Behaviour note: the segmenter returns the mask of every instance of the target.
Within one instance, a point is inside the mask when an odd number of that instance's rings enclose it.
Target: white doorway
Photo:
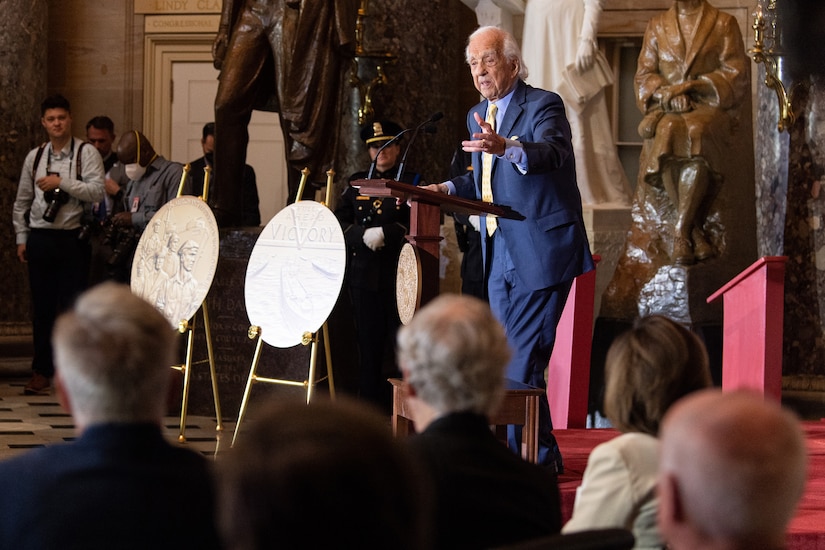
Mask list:
[[[172,62],[171,141],[171,159],[183,163],[197,159],[202,155],[201,140],[203,125],[214,120],[214,102],[218,85],[218,71],[208,62]],[[253,167],[256,174],[262,224],[266,225],[286,204],[288,193],[284,140],[277,113],[254,111],[249,126],[250,139],[247,152],[247,163]]]

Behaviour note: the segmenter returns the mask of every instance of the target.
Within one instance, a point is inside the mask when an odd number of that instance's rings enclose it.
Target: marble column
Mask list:
[[[781,239],[782,247],[781,253],[789,258],[786,265],[784,318],[783,389],[810,389],[825,390],[825,335],[823,328],[825,321],[825,203],[822,187],[825,167],[825,81],[820,77],[808,77],[795,82],[792,102],[796,120],[787,137],[781,136],[780,142],[787,140],[788,158],[778,158],[777,174],[787,173],[785,216],[781,233],[776,240]],[[760,209],[768,212],[777,199],[770,194],[776,191],[781,201],[782,185],[764,191]]]
[[[0,284],[4,292],[4,303],[0,311],[0,344],[10,341],[30,338],[30,301],[26,267],[17,260],[14,232],[10,220],[21,168],[26,155],[44,136],[41,130],[39,106],[46,94],[48,9],[46,0],[6,0],[3,4],[5,16],[0,19],[0,210],[4,219],[0,226],[0,265],[4,266],[0,278]]]

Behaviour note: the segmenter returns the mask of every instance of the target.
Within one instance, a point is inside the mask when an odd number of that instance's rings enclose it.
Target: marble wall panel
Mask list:
[[[39,105],[46,94],[47,64],[46,34],[48,21],[48,5],[44,0],[9,0],[3,3],[4,17],[0,18],[0,210],[4,219],[0,226],[0,284],[4,293],[3,306],[0,310],[0,336],[12,337],[30,334],[30,301],[26,267],[16,257],[15,237],[10,218],[21,168],[28,152],[45,138],[40,123]]]

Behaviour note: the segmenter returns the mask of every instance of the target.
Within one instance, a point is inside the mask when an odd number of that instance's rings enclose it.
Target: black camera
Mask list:
[[[81,226],[77,238],[81,241],[88,241],[94,235],[98,234],[101,230],[102,224],[94,215],[89,212],[85,212],[81,218]]]
[[[55,221],[57,215],[61,207],[69,201],[69,194],[57,188],[55,190],[44,192],[44,198],[47,204],[46,210],[44,211],[43,220],[51,223]],[[54,172],[48,172],[48,175],[60,175]]]
[[[111,218],[107,218],[102,225],[103,233],[103,244],[112,248],[112,252],[107,260],[107,265],[111,268],[121,267],[125,266],[130,262],[139,240],[139,236],[134,227],[130,224],[127,226],[119,226],[114,223]]]

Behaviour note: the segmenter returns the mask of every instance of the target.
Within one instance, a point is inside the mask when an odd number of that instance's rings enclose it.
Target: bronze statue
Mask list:
[[[749,60],[746,56],[740,30],[735,18],[713,7],[705,0],[676,0],[668,11],[653,18],[648,24],[639,58],[635,81],[637,104],[645,115],[638,130],[644,141],[640,162],[639,185],[643,193],[645,184],[664,189],[676,212],[671,258],[674,263],[687,265],[710,258],[716,253],[703,228],[710,204],[724,181],[722,166],[731,162],[731,143],[738,138],[737,131],[740,124],[750,124],[750,120],[742,118],[740,111],[745,97],[749,92]]]
[[[602,298],[601,317],[628,320],[658,312],[682,323],[715,325],[721,322],[721,306],[707,303],[705,299],[756,260],[756,218],[750,87],[750,62],[745,53],[741,30],[735,18],[711,6],[706,0],[675,0],[669,9],[653,17],[648,24],[638,61],[635,83],[637,103],[644,115],[638,131],[644,139],[631,224],[624,252]]]
[[[215,177],[210,201],[220,226],[238,226],[241,220],[241,193],[232,182],[241,181],[249,137],[247,128],[253,108],[278,111],[285,140],[287,160],[294,172],[309,167],[311,174],[323,174],[332,167],[335,156],[343,81],[343,59],[354,43],[355,23],[359,0],[224,0],[219,29],[213,47],[214,65],[221,71],[215,106],[216,139],[215,152]],[[290,199],[294,198],[298,186],[290,184]]]

